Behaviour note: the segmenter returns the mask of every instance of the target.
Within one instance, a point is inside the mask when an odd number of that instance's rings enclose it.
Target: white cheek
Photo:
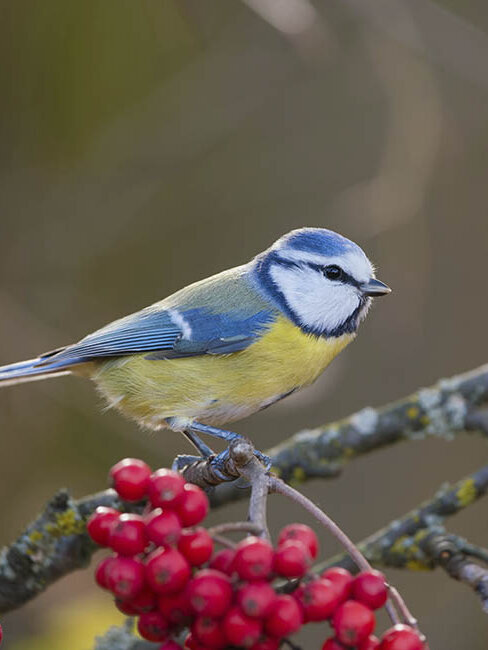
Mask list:
[[[331,282],[318,272],[309,268],[289,268],[276,265],[271,267],[271,276],[276,285],[283,295],[290,309],[296,314],[302,325],[317,330],[333,330],[340,326],[359,306],[360,300],[354,287]]]

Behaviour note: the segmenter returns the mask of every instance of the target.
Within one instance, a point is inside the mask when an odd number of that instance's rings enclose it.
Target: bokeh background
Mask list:
[[[488,12],[485,0],[332,0],[312,3],[308,0],[83,0],[4,1],[0,5],[0,363],[16,361],[73,341],[113,319],[147,305],[190,282],[246,260],[291,228],[309,225],[330,227],[358,241],[379,266],[379,275],[395,292],[375,305],[358,338],[313,387],[235,426],[265,448],[302,428],[342,417],[368,404],[377,405],[486,361],[486,264],[488,244]],[[8,543],[61,485],[80,496],[104,487],[107,468],[124,455],[139,456],[156,466],[165,465],[187,444],[176,433],[148,434],[103,407],[91,384],[72,377],[5,389],[0,392],[0,543]],[[455,441],[429,440],[400,445],[354,462],[337,481],[307,483],[303,489],[358,540],[433,494],[444,481],[455,481],[486,461],[486,442],[468,435]],[[24,608],[3,618],[7,650],[89,650],[95,633],[120,620],[106,595],[97,593],[90,570],[71,575]],[[434,648],[486,650],[488,637],[486,619],[474,594],[441,573],[388,572],[417,615]],[[488,516],[483,500],[450,522],[450,528],[479,544],[487,544]],[[275,498],[270,515],[272,528],[306,516]],[[244,503],[215,511],[213,521],[243,517]],[[324,624],[308,633],[304,648],[318,648],[326,635]],[[323,535],[324,554],[334,553],[338,547]]]

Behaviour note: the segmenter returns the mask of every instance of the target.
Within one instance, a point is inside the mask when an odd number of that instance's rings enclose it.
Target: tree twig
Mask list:
[[[479,596],[484,613],[488,613],[488,570],[472,561],[470,555],[484,558],[485,553],[479,553],[482,549],[478,549],[472,545],[466,544],[465,540],[455,535],[433,533],[425,539],[422,545],[425,551],[435,563],[443,568],[449,576],[466,584]],[[470,550],[470,554],[466,553],[466,549]]]

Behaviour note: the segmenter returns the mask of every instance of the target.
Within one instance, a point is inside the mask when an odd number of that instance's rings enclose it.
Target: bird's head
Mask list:
[[[305,331],[320,336],[337,336],[354,333],[367,312],[372,298],[390,293],[389,287],[375,278],[374,268],[363,250],[352,241],[330,230],[318,228],[304,228],[294,230],[280,238],[267,250],[256,257],[251,264],[253,277],[259,288],[290,318]]]

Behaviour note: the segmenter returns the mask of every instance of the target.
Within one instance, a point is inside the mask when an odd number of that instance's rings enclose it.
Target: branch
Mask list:
[[[472,561],[470,557],[476,557],[488,564],[488,550],[475,547],[456,535],[438,534],[432,533],[422,545],[425,551],[435,563],[443,568],[449,576],[466,584],[479,596],[484,613],[488,613],[488,569]]]
[[[272,457],[275,471],[283,478],[301,480],[315,476],[333,477],[338,475],[348,460],[388,444],[425,435],[439,435],[450,437],[462,431],[488,432],[488,416],[478,408],[488,403],[488,365],[448,380],[442,380],[432,388],[424,389],[401,401],[376,409],[369,408],[339,422],[297,434],[267,453]],[[85,522],[98,505],[104,505],[127,511],[138,511],[143,507],[122,503],[111,489],[76,501],[64,490],[56,494],[39,516],[14,543],[0,551],[0,613],[16,608],[33,598],[58,579],[74,570],[87,566],[96,548],[85,533]],[[212,501],[216,505],[247,496],[247,491],[228,484],[217,485],[220,479],[212,473],[208,463],[204,461],[185,468],[185,479],[207,488],[212,487]],[[447,498],[447,515],[457,513],[456,504],[463,508],[486,491],[485,469],[459,487],[460,498]],[[247,451],[241,459],[236,448],[225,469],[231,479],[240,476]],[[407,561],[402,563],[401,543],[394,546],[385,543],[383,548],[392,566],[408,566]],[[371,546],[365,549],[365,555],[374,548],[374,538],[370,539]]]

